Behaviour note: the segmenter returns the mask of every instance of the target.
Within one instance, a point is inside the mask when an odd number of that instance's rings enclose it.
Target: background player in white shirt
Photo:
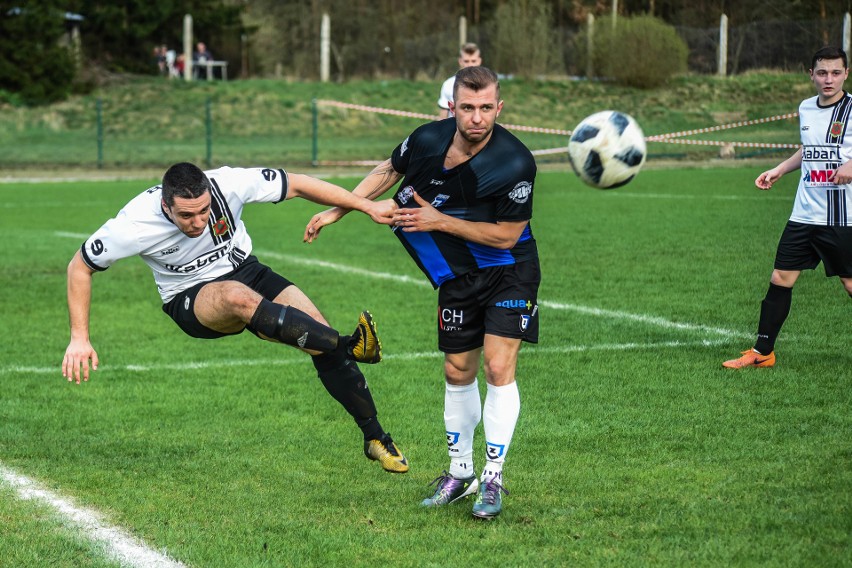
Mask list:
[[[71,336],[62,365],[63,375],[70,381],[88,380],[90,371],[98,368],[98,356],[90,341],[89,330],[93,273],[104,271],[121,258],[140,256],[152,269],[166,312],[186,334],[196,338],[215,339],[249,330],[262,339],[291,345],[310,354],[319,377],[330,394],[350,413],[364,434],[364,453],[369,459],[378,460],[387,471],[402,473],[408,470],[408,462],[378,422],[376,409],[366,381],[356,362],[375,363],[381,361],[381,348],[370,312],[362,312],[353,336],[342,336],[332,328],[309,298],[300,289],[252,256],[252,242],[240,217],[244,204],[254,202],[279,202],[298,197],[322,204],[353,208],[367,213],[375,222],[391,222],[382,218],[379,205],[327,182],[312,177],[269,168],[222,168],[205,172],[190,163],[178,163],[167,170],[161,184],[150,188],[135,198],[90,237],[72,259],[68,268],[68,296]]]
[[[438,101],[439,113],[439,117],[443,119],[453,115],[450,105],[453,101],[453,95],[455,80],[455,74],[446,80],[442,85]],[[480,50],[475,43],[466,43],[460,49],[458,62],[460,69],[475,66],[480,66],[482,62]]]
[[[743,352],[741,357],[722,363],[726,368],[771,367],[775,364],[774,344],[791,308],[792,289],[803,269],[814,269],[822,261],[827,276],[838,276],[847,292],[852,298],[852,160],[852,97],[842,89],[848,74],[847,54],[839,48],[823,47],[813,57],[809,74],[817,92],[816,96],[805,100],[800,104],[799,112],[802,147],[776,167],[760,174],[754,182],[759,189],[767,190],[785,174],[799,170],[801,175],[792,213],[779,242],[769,288],[761,307],[756,343],[753,348]]]

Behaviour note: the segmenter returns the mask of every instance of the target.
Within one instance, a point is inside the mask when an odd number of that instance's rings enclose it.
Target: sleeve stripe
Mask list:
[[[286,173],[283,169],[279,169],[280,176],[282,181],[282,185],[281,196],[278,202],[284,201],[286,198],[288,193],[289,179]]]
[[[101,272],[107,270],[108,267],[101,267],[94,263],[87,253],[85,243],[81,247],[81,257],[85,264],[91,269],[95,271]]]

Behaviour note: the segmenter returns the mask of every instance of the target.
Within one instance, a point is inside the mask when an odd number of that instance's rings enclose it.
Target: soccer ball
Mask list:
[[[631,116],[617,111],[607,110],[590,115],[581,121],[574,130],[569,141],[568,148],[569,159],[576,174],[585,183],[598,189],[612,189],[626,184],[636,176],[644,163],[646,156],[646,146],[643,132],[636,121]]]

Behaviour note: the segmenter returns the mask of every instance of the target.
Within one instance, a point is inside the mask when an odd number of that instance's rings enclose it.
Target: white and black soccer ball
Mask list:
[[[636,176],[645,162],[646,154],[646,146],[644,134],[634,118],[622,112],[607,110],[590,115],[581,121],[574,130],[570,138],[568,146],[569,159],[575,172],[580,179],[590,186],[601,189],[611,189],[625,185]]]

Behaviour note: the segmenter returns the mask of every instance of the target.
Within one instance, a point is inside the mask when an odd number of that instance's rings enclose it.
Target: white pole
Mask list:
[[[328,13],[323,13],[321,24],[321,65],[320,74],[321,82],[328,82],[330,78],[330,17]]]
[[[721,77],[725,77],[727,73],[727,61],[728,39],[728,17],[723,13],[720,19],[719,44],[718,63],[718,75]]]
[[[852,36],[852,17],[848,12],[844,15],[843,22],[843,27],[842,42],[844,51],[849,55],[850,49],[850,42],[852,41],[849,36]]]
[[[193,20],[191,14],[186,14],[184,18],[183,43],[184,63],[184,80],[192,80],[193,74],[193,63],[192,59],[193,51]]]
[[[616,27],[617,16],[618,6],[618,0],[612,0],[612,29],[614,30]]]
[[[594,35],[595,19],[593,14],[590,11],[587,16],[587,55],[586,78],[591,79],[594,75],[594,67],[593,63],[594,57]]]
[[[461,46],[467,43],[467,21],[465,16],[460,16],[459,21],[459,45]]]

